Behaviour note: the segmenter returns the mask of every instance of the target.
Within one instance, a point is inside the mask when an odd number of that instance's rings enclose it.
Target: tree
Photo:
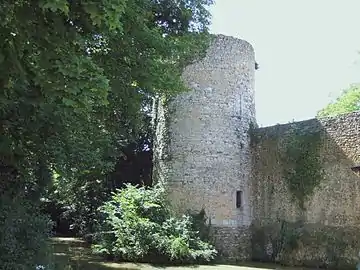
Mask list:
[[[1,44],[0,57],[0,88],[2,88],[0,99],[1,160],[4,167],[14,168],[23,179],[34,179],[26,183],[27,190],[36,190],[40,184],[40,179],[48,177],[48,169],[67,177],[96,168],[101,174],[112,169],[120,148],[136,136],[142,117],[140,107],[155,93],[174,92],[185,90],[180,78],[182,68],[205,44],[205,35],[209,19],[205,6],[211,4],[211,0],[174,1],[134,0],[89,1],[45,0],[37,2],[25,0],[14,1],[6,0],[0,4],[0,14],[3,19],[0,25]],[[41,174],[45,177],[33,177]]]
[[[23,197],[31,203],[36,203],[56,177],[58,199],[67,199],[70,204],[77,201],[77,192],[82,189],[90,199],[92,195],[85,190],[97,191],[96,200],[100,200],[106,190],[106,175],[113,170],[115,164],[123,155],[122,150],[142,133],[144,110],[150,98],[156,94],[166,93],[170,94],[185,90],[180,75],[183,67],[203,51],[209,40],[207,32],[210,17],[206,8],[213,0],[84,0],[80,1],[60,0],[41,0],[37,1],[23,0],[3,0],[0,4],[0,117],[0,197],[8,193],[10,198]]]
[[[336,116],[341,114],[353,112],[359,110],[360,110],[360,85],[354,84],[348,89],[342,92],[342,94],[337,98],[335,102],[331,103],[324,108],[318,112],[317,117],[329,117]]]

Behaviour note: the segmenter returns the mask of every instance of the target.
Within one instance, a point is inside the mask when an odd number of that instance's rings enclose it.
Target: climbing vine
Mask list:
[[[290,192],[297,200],[301,209],[305,208],[304,204],[307,198],[312,195],[314,190],[319,184],[323,178],[323,171],[319,154],[321,143],[321,133],[319,132],[304,134],[300,134],[297,130],[293,130],[285,143],[284,168],[284,175]]]
[[[170,111],[169,104],[171,100],[171,96],[167,95],[163,95],[160,100],[160,103],[162,107],[163,111],[163,118],[164,124],[162,138],[163,142],[162,143],[164,147],[164,154],[162,158],[166,160],[170,160],[171,159],[170,152],[170,117],[171,113]]]
[[[257,122],[250,122],[248,132],[248,134],[250,138],[250,144],[251,146],[255,146],[260,140],[259,136],[256,132],[256,130],[258,127],[256,123]]]

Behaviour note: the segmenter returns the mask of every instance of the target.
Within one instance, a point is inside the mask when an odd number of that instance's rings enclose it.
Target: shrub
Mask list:
[[[200,239],[206,242],[210,241],[210,225],[208,224],[207,223],[208,218],[207,217],[204,209],[203,208],[200,212],[188,211],[188,213],[187,213],[191,218],[192,225],[192,229],[199,232],[199,235]]]
[[[99,233],[98,244],[93,246],[96,253],[106,254],[121,260],[156,262],[183,262],[210,261],[215,257],[216,251],[210,244],[201,240],[198,231],[194,230],[194,225],[190,216],[185,215],[181,218],[173,217],[167,206],[164,195],[164,191],[159,185],[152,188],[137,187],[129,184],[125,188],[114,193],[111,200],[103,205],[100,209],[104,217],[104,222],[102,228],[102,232]]]
[[[49,265],[49,253],[50,251],[48,242],[51,225],[49,219],[39,213],[38,208],[31,202],[25,199],[17,197],[12,198],[3,194],[0,198],[0,269],[11,270],[35,269],[37,265]]]

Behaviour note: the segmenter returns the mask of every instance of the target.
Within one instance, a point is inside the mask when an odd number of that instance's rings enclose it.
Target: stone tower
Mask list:
[[[193,90],[181,94],[169,100],[161,99],[156,100],[154,106],[154,124],[156,131],[154,146],[154,181],[161,181],[165,186],[173,209],[179,213],[183,213],[189,210],[199,211],[203,208],[211,222],[217,248],[226,258],[247,258],[250,244],[248,230],[252,220],[252,210],[250,198],[250,182],[251,162],[249,128],[255,121],[254,87],[255,61],[254,51],[251,45],[246,41],[222,35],[218,35],[214,40],[208,50],[205,58],[187,67],[183,74],[183,80]]]

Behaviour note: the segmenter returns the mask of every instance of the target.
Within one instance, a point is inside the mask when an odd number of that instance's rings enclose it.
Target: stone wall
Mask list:
[[[252,178],[253,232],[253,258],[259,260],[274,260],[290,264],[305,264],[311,266],[331,266],[337,268],[349,264],[354,267],[360,247],[360,176],[350,169],[360,163],[360,111],[334,118],[317,119],[257,129],[253,129],[251,133],[253,160]],[[294,181],[298,181],[299,186],[294,186]],[[297,144],[297,151],[292,145]],[[305,168],[300,168],[303,163]]]
[[[263,128],[255,128],[254,84],[255,58],[252,46],[245,41],[220,35],[211,44],[204,59],[187,67],[183,74],[183,78],[190,91],[171,98],[161,97],[154,100],[153,121],[155,129],[153,179],[165,185],[172,208],[179,214],[204,209],[210,220],[216,247],[227,260],[252,259],[318,267],[354,267],[360,247],[360,175],[351,169],[360,165],[360,112],[348,114],[333,118],[317,119]],[[236,206],[236,195],[240,191],[242,205]]]
[[[210,219],[212,225],[217,248],[228,257],[236,258],[248,256],[239,254],[241,247],[249,246],[249,237],[241,237],[243,231],[248,229],[251,223],[250,187],[249,182],[251,171],[251,160],[249,127],[255,120],[254,91],[255,58],[252,46],[245,41],[220,35],[211,44],[204,59],[187,67],[183,74],[184,83],[192,90],[169,99],[161,97],[154,103],[154,124],[156,128],[154,160],[154,179],[164,184],[168,193],[169,200],[174,210],[181,214],[188,210],[199,211],[203,208]],[[241,206],[236,206],[236,193],[241,191]],[[242,243],[241,238],[247,243]]]

